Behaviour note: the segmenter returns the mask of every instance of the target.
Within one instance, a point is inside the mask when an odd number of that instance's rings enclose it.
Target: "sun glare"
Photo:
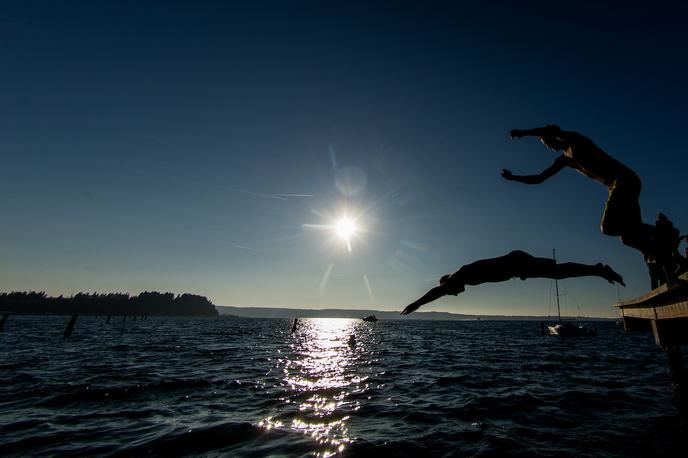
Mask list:
[[[352,235],[356,232],[356,226],[353,220],[347,217],[343,217],[336,222],[335,229],[337,235],[344,240],[348,241]]]
[[[359,222],[364,221],[361,214],[356,214],[352,217],[351,209],[350,211],[343,209],[331,215],[312,211],[325,221],[320,224],[303,224],[302,227],[306,230],[325,231],[329,234],[328,242],[333,246],[344,246],[348,252],[352,252],[352,244],[354,241],[358,242],[362,235],[367,232],[367,227],[364,223],[362,226]]]

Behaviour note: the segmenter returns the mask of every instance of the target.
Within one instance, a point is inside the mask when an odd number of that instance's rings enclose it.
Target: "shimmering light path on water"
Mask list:
[[[72,338],[61,339],[66,317],[10,317],[0,337],[0,455],[89,455],[374,456],[386,451],[396,456],[443,455],[470,456],[673,456],[684,440],[672,401],[665,356],[647,334],[627,335],[612,323],[603,323],[598,337],[566,339],[538,335],[536,322],[428,322],[410,321],[366,323],[360,320],[328,319],[301,319],[293,335],[290,320],[218,319],[167,319],[105,324],[104,318],[80,318]]]

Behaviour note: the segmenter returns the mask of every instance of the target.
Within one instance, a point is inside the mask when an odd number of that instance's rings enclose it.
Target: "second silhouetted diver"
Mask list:
[[[403,315],[410,314],[421,306],[446,295],[457,295],[465,290],[466,285],[473,286],[489,282],[500,282],[515,278],[523,280],[527,278],[540,278],[561,279],[574,277],[591,276],[601,277],[612,283],[616,282],[624,286],[623,278],[610,267],[600,263],[593,265],[574,263],[557,263],[554,259],[535,257],[523,251],[515,250],[504,256],[481,260],[463,266],[453,274],[441,276],[440,285],[430,290],[423,296],[406,307],[401,313]]]
[[[519,138],[527,136],[537,136],[544,145],[553,150],[561,153],[548,168],[535,175],[516,175],[506,169],[502,169],[502,177],[508,180],[529,184],[539,184],[556,174],[565,167],[569,167],[605,185],[608,189],[608,197],[600,226],[602,233],[611,236],[619,236],[625,245],[638,249],[645,255],[653,250],[652,235],[653,227],[642,222],[639,200],[641,189],[641,181],[634,171],[602,150],[590,139],[576,132],[563,130],[558,125],[550,125],[543,127],[523,130],[515,129],[510,132],[511,138]]]

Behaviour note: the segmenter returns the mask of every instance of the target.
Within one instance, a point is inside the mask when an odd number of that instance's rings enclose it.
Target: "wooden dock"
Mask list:
[[[656,343],[661,346],[682,345],[688,344],[688,274],[684,274],[673,287],[663,285],[638,298],[614,304],[614,307],[618,308],[622,317],[625,330],[629,332],[636,331],[650,331],[654,333]]]
[[[614,304],[619,310],[623,321],[625,332],[642,331],[648,331],[654,334],[656,344],[661,346],[667,354],[669,366],[671,371],[671,382],[681,415],[688,420],[688,376],[685,370],[680,346],[688,344],[688,273],[681,276],[674,285],[663,285],[638,298]]]

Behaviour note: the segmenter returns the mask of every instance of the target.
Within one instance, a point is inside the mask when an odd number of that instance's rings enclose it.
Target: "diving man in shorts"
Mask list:
[[[545,127],[522,130],[515,129],[510,132],[511,138],[520,138],[526,136],[537,136],[544,145],[553,150],[562,152],[550,166],[537,175],[515,175],[505,168],[501,171],[502,178],[527,184],[540,184],[566,167],[570,167],[587,176],[605,185],[608,189],[608,197],[600,226],[602,232],[607,235],[621,237],[622,243],[637,249],[646,254],[652,250],[653,226],[643,223],[639,202],[641,187],[641,181],[634,171],[607,154],[588,138],[576,132],[563,130],[557,125],[549,125]]]
[[[557,263],[554,259],[535,257],[523,251],[515,250],[504,256],[481,260],[463,266],[457,271],[450,275],[445,275],[439,280],[440,285],[430,290],[423,296],[406,307],[400,314],[405,315],[410,314],[421,306],[446,295],[457,295],[465,290],[466,285],[473,286],[489,282],[501,282],[516,278],[523,280],[527,278],[541,278],[560,279],[587,276],[598,276],[612,283],[616,282],[624,286],[623,278],[610,267],[600,263],[593,265],[574,263]]]

